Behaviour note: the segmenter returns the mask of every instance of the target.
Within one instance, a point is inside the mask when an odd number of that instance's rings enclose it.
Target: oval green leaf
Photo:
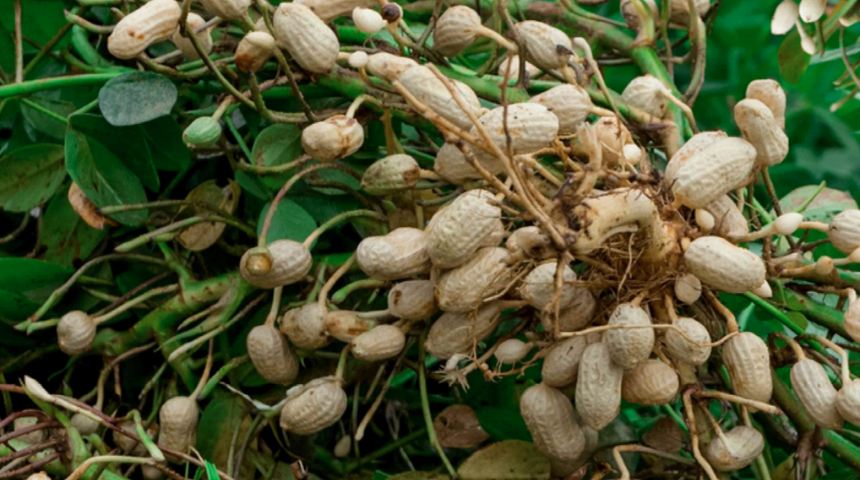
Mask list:
[[[140,124],[159,117],[169,114],[177,99],[177,88],[170,80],[163,76],[150,72],[132,72],[115,77],[108,81],[99,92],[99,107],[102,113],[109,123],[115,126],[126,126]]]
[[[290,200],[282,200],[279,204],[272,221],[266,242],[270,243],[282,239],[288,239],[300,242],[304,241],[307,236],[316,229],[317,224],[313,217],[303,208],[296,203]],[[268,203],[262,208],[257,227],[257,233],[259,234],[268,211],[270,203]]]
[[[0,207],[7,211],[14,212],[24,212],[48,201],[61,185],[65,175],[63,164],[64,151],[62,146],[50,144],[38,144],[17,149],[0,158]]]

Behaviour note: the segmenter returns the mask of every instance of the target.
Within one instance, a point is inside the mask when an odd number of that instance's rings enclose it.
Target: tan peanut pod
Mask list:
[[[675,360],[685,364],[696,366],[700,365],[706,362],[710,356],[711,350],[709,346],[703,347],[691,342],[685,338],[677,331],[670,329],[666,331],[665,342],[667,353]],[[683,331],[686,336],[702,344],[711,342],[710,335],[706,327],[699,322],[692,318],[686,317],[680,317],[673,323],[677,328]]]
[[[843,385],[841,390],[837,393],[836,403],[837,409],[840,415],[846,420],[855,425],[860,425],[860,380],[856,379]]]
[[[830,381],[826,371],[819,363],[814,360],[806,358],[799,361],[792,367],[790,375],[792,386],[799,399],[812,420],[819,427],[827,429],[841,429],[844,421],[837,408],[837,392]]]
[[[196,60],[200,58],[198,53],[190,39],[184,37],[178,30],[172,34],[171,40],[187,59]],[[199,43],[202,51],[207,55],[211,52],[213,44],[211,33],[214,27],[210,27],[196,34]],[[205,20],[200,16],[190,11],[187,17],[187,22],[188,30],[195,30],[204,24]]]
[[[526,276],[520,289],[520,293],[523,299],[528,301],[531,306],[539,310],[547,308],[551,304],[555,289],[555,279],[558,262],[552,261],[536,267]],[[568,266],[564,265],[562,273],[562,286],[559,307],[564,310],[569,307],[577,297],[577,288],[570,283],[577,281],[576,273]]]
[[[309,8],[297,3],[281,3],[274,14],[272,20],[275,37],[282,41],[294,60],[304,69],[317,74],[327,73],[335,63],[340,47],[338,39],[334,32]]]
[[[96,324],[91,317],[84,312],[80,311],[71,311],[62,316],[57,326],[57,332],[59,348],[65,353],[69,355],[79,355],[85,353],[90,349],[96,334]]]
[[[369,56],[366,68],[371,75],[391,81],[396,80],[407,70],[419,64],[413,59],[384,52],[378,52]]]
[[[746,398],[763,402],[770,402],[773,390],[773,386],[770,369],[770,357],[768,348],[764,341],[754,333],[748,332],[741,333],[727,341],[723,347],[723,360],[729,374],[735,393]]]
[[[107,216],[101,214],[99,209],[85,194],[76,183],[71,182],[67,195],[68,200],[75,213],[91,227],[98,230],[104,230],[106,226],[116,226],[119,224]]]
[[[515,155],[531,153],[545,147],[548,147],[555,138],[559,130],[559,119],[543,105],[536,103],[520,103],[507,106],[507,130],[510,135],[510,142]],[[490,138],[503,152],[507,152],[507,139],[504,124],[504,107],[498,107],[481,116],[478,120],[487,131]],[[479,136],[476,128],[472,126],[471,135]],[[522,22],[516,25],[521,25],[528,22]]]
[[[443,273],[438,280],[436,287],[436,292],[439,308],[446,312],[468,312],[480,306],[484,299],[502,292],[511,280],[512,274],[511,268],[505,261],[509,255],[506,249],[498,247],[486,247],[479,250],[472,259],[468,260],[465,264]]]
[[[96,432],[100,425],[98,422],[85,415],[80,413],[76,413],[71,417],[70,422],[71,426],[78,430],[82,436],[87,436]]]
[[[668,416],[664,416],[659,419],[650,430],[642,435],[643,442],[648,446],[664,452],[675,453],[679,452],[685,445],[685,433],[672,418]]]
[[[849,303],[848,309],[846,311],[843,316],[843,323],[847,333],[854,341],[860,343],[860,302],[855,301]]]
[[[344,458],[348,456],[352,449],[352,437],[349,435],[343,435],[338,441],[335,445],[333,452],[337,458]]]
[[[160,429],[158,441],[158,445],[186,454],[196,442],[196,433],[199,411],[195,400],[184,396],[179,396],[170,399],[162,405],[159,414],[159,421]],[[168,460],[178,464],[184,460],[168,455]]]
[[[786,94],[777,81],[770,79],[763,79],[750,82],[746,90],[746,98],[760,101],[768,107],[776,120],[780,128],[784,130],[785,126]],[[794,26],[794,21],[791,25]]]
[[[450,57],[457,55],[477,40],[479,35],[475,28],[483,25],[480,15],[471,8],[463,5],[450,6],[438,19],[433,34],[434,43],[433,48],[441,55]]]
[[[421,168],[412,156],[404,154],[393,154],[385,157],[371,164],[362,176],[361,185],[362,190],[373,196],[382,196],[413,188],[420,178]]]
[[[700,280],[694,275],[689,273],[677,277],[674,286],[675,297],[680,301],[686,304],[692,304],[699,300],[702,292],[702,285]]]
[[[511,253],[515,254],[521,251],[524,256],[538,260],[543,260],[554,256],[555,255],[550,238],[541,231],[540,227],[532,225],[520,228],[511,233],[506,241],[505,245]]]
[[[552,70],[566,67],[569,56],[573,49],[571,40],[564,32],[542,22],[529,20],[520,22],[514,25],[525,44],[528,57],[530,61],[542,69]]]
[[[343,342],[349,342],[356,337],[372,328],[372,323],[358,317],[355,311],[342,310],[329,312],[322,318],[327,332],[334,338]]]
[[[577,288],[575,298],[567,308],[559,312],[559,332],[569,332],[578,331],[592,322],[596,308],[597,303],[593,294],[588,289]],[[542,312],[540,317],[543,328],[548,332],[552,332],[554,327],[554,316],[553,312]]]
[[[330,376],[316,379],[295,391],[288,394],[286,402],[282,408],[280,416],[280,426],[285,430],[300,435],[309,435],[315,433],[332,425],[340,419],[347,407],[347,396],[343,389],[341,380]]]
[[[736,241],[749,233],[749,226],[747,220],[738,209],[735,202],[730,199],[727,195],[724,195],[703,208],[712,215],[715,222],[713,230],[709,233],[723,237],[731,241]]]
[[[306,127],[302,132],[301,142],[305,153],[313,158],[322,162],[332,162],[350,156],[360,149],[364,140],[364,130],[360,123],[354,118],[347,117],[343,115],[336,115]]]
[[[668,404],[677,396],[680,386],[680,382],[677,374],[671,366],[658,360],[650,359],[637,365],[624,373],[622,385],[622,397],[625,401],[636,404],[654,406]]]
[[[613,116],[602,117],[594,124],[594,128],[597,139],[602,147],[602,158],[604,163],[612,166],[625,164],[626,160],[624,154],[624,147],[628,145],[635,144],[631,134],[624,124],[619,121],[617,117]]]
[[[586,447],[586,439],[583,430],[576,421],[570,400],[561,392],[543,383],[529,387],[520,398],[520,412],[533,439],[536,447],[550,458],[565,461],[574,461],[578,459]]]
[[[254,31],[246,34],[237,47],[235,54],[235,65],[240,71],[247,72],[258,72],[270,58],[277,47],[274,37],[268,33],[260,31]]]
[[[473,124],[466,112],[461,108],[443,82],[429,68],[422,66],[415,66],[404,71],[398,79],[401,84],[419,100],[441,116],[447,119],[462,129],[470,129]],[[455,80],[451,80],[472,114],[476,117],[481,116],[482,108],[475,92],[465,84]]]
[[[352,20],[358,30],[372,35],[381,31],[388,25],[388,22],[377,12],[368,8],[356,7],[352,12]],[[368,54],[362,52],[366,59]]]
[[[703,453],[707,460],[715,470],[724,472],[740,470],[751,464],[762,452],[765,445],[763,436],[756,429],[742,425],[739,425],[724,433],[727,444],[718,435],[705,447]]]
[[[728,138],[727,134],[722,131],[710,131],[698,133],[691,138],[675,153],[667,164],[664,173],[664,180],[667,185],[671,185],[674,180],[675,173],[688,161],[695,155],[706,149],[718,140]]]
[[[36,444],[43,441],[47,438],[47,431],[43,429],[39,429],[23,435],[16,437],[16,440],[32,445]],[[17,417],[13,423],[13,430],[20,430],[24,428],[30,427],[38,423],[38,419],[35,417]]]
[[[627,103],[641,109],[654,116],[661,118],[666,114],[667,102],[663,94],[667,89],[660,80],[650,74],[646,74],[635,78],[628,83],[622,94],[622,99]]]
[[[261,324],[250,331],[246,340],[246,344],[249,356],[255,368],[265,380],[273,384],[288,385],[294,382],[298,374],[299,367],[297,358],[290,348],[287,341],[275,327]]]
[[[581,86],[570,84],[563,84],[552,88],[543,93],[532,97],[529,102],[541,104],[558,117],[559,126],[558,135],[567,135],[575,133],[578,126],[586,121],[594,106],[588,93]]]
[[[734,245],[721,237],[707,236],[694,240],[684,254],[684,261],[687,269],[705,284],[712,287],[725,292],[738,294],[750,291],[758,287],[765,281],[766,271],[764,263],[761,258],[748,250]]]
[[[181,15],[180,5],[174,0],[152,0],[126,16],[117,23],[107,41],[109,51],[116,58],[125,60],[133,58],[146,50],[151,45],[169,39],[179,27],[178,23]]]
[[[406,339],[405,335],[401,329],[392,325],[380,325],[355,337],[351,342],[351,351],[354,357],[360,360],[368,362],[372,362],[384,360],[392,358],[398,355],[404,348]]]
[[[430,271],[431,263],[427,247],[428,239],[426,232],[416,228],[402,227],[394,230],[383,236],[368,237],[362,240],[356,250],[356,260],[363,271],[371,277],[383,280],[395,280],[424,274]]]
[[[509,62],[513,62],[510,66],[510,70],[508,73],[509,79],[515,79],[519,78],[520,72],[520,68],[519,55],[506,55],[499,65],[497,72],[497,75],[504,77],[507,71]],[[529,78],[534,79],[543,71],[538,67],[529,62],[525,62],[526,72]]]
[[[112,430],[112,434],[114,443],[124,454],[134,456],[144,456],[148,455],[147,451],[144,445],[127,436]],[[136,428],[133,420],[124,420],[116,426],[125,431],[136,434]],[[158,426],[156,423],[152,423],[147,430],[147,434],[152,438],[157,438]]]
[[[615,364],[624,369],[629,369],[648,359],[654,347],[655,336],[652,328],[637,328],[633,329],[622,329],[608,330],[603,338],[611,359]],[[617,305],[610,317],[608,325],[618,325],[634,327],[646,327],[652,324],[650,316],[646,310],[640,306],[627,303]]]
[[[240,264],[241,277],[256,287],[268,289],[295,283],[303,279],[311,269],[313,261],[309,249],[301,243],[286,239],[282,239],[271,243],[263,250],[255,248],[249,250],[242,256]]]
[[[782,162],[788,154],[789,146],[788,138],[771,111],[764,103],[754,99],[744,99],[736,104],[734,108],[734,119],[744,138],[754,146],[757,152],[756,159],[757,164],[764,167],[776,165]]]
[[[434,163],[434,171],[451,183],[456,185],[460,185],[471,180],[483,179],[483,177],[468,161],[463,153],[454,144],[446,143],[440,149],[437,153]],[[504,166],[501,161],[493,157],[486,155],[476,155],[476,160],[487,170],[493,175],[497,175],[505,171]],[[477,153],[474,148],[472,153]]]
[[[549,386],[560,388],[568,386],[576,382],[579,370],[578,367],[583,354],[588,344],[587,338],[582,336],[568,338],[552,346],[550,351],[545,358],[542,367],[541,374],[542,382]]]
[[[692,156],[679,167],[672,180],[671,187],[676,203],[692,208],[702,208],[743,184],[749,177],[755,163],[756,153],[755,147],[747,141],[737,138],[726,138],[717,140],[707,147]]]
[[[495,234],[501,222],[501,209],[494,204],[494,195],[488,190],[476,189],[467,192],[459,196],[446,208],[435,215],[427,229],[427,251],[434,266],[444,269],[449,269],[462,265],[471,259],[479,248],[486,245],[487,240]]]
[[[295,3],[300,4],[308,8],[324,22],[328,23],[337,18],[350,16],[356,7],[366,8],[371,8],[379,4],[376,0],[296,0]]]
[[[476,313],[445,313],[434,322],[428,334],[425,346],[427,351],[437,358],[445,360],[450,358],[456,354],[464,354],[470,352],[476,343],[493,333],[500,322],[500,315],[505,306],[500,301],[490,302],[478,309]]]
[[[397,284],[391,288],[388,294],[388,309],[391,314],[399,318],[407,320],[420,320],[428,318],[435,314],[439,310],[436,304],[435,291],[435,283],[429,280],[412,280],[403,282]]]
[[[639,190],[622,188],[590,197],[574,208],[574,213],[579,219],[579,224],[583,226],[573,246],[574,253],[588,254],[604,246],[605,241],[617,233],[637,231],[648,240],[640,258],[646,261],[656,261],[662,259],[668,251],[674,248],[675,243],[672,235],[660,218],[660,214],[654,202]]]
[[[308,350],[315,350],[329,345],[333,340],[326,330],[324,319],[327,312],[326,308],[317,302],[314,302],[292,309],[285,313],[280,322],[280,331],[289,338],[296,347]]]
[[[497,348],[494,354],[494,356],[500,364],[505,364],[512,365],[520,361],[527,356],[532,348],[532,344],[524,342],[516,338],[511,338],[501,343]]]
[[[860,210],[856,209],[850,209],[842,211],[831,220],[827,233],[834,247],[849,256],[855,250],[860,247]]]
[[[157,468],[150,465],[145,464],[141,466],[141,472],[145,480],[161,480],[164,476],[163,472]]]
[[[576,410],[585,425],[589,426],[599,431],[613,421],[620,411],[621,397],[621,391],[624,371],[612,361],[608,346],[602,342],[588,345],[580,358],[575,398]]]
[[[199,0],[206,11],[225,20],[232,20],[244,18],[253,0]]]

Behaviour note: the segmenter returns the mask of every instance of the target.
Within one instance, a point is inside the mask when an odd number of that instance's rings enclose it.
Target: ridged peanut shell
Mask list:
[[[261,325],[253,328],[249,333],[246,342],[249,356],[255,368],[265,380],[273,384],[288,385],[294,382],[298,374],[299,367],[297,358],[290,348],[285,338],[274,326]]]
[[[554,250],[550,239],[538,226],[532,225],[515,229],[508,238],[505,243],[506,248],[512,253],[522,252],[526,257],[541,260],[549,258],[554,256]]]
[[[500,321],[500,315],[504,307],[498,300],[486,304],[473,313],[446,313],[440,316],[432,325],[427,338],[425,346],[427,351],[437,358],[445,360],[456,354],[465,354],[472,350],[475,343],[482,340],[494,332]]]
[[[724,195],[703,208],[713,216],[715,222],[714,227],[710,233],[714,235],[718,235],[732,241],[736,241],[749,233],[749,226],[747,220],[738,209],[735,202],[726,195]]]
[[[196,60],[200,58],[198,53],[190,39],[185,37],[177,30],[172,36],[171,40],[187,59]],[[202,51],[207,54],[211,52],[213,44],[211,33],[212,26],[196,34],[199,43]],[[197,14],[190,12],[187,17],[188,30],[195,30],[204,24],[205,20]]]
[[[743,332],[727,341],[723,347],[723,360],[731,379],[733,388],[736,394],[746,398],[763,402],[770,402],[773,390],[773,384],[771,376],[770,357],[768,347],[760,337],[750,332]]]
[[[673,359],[686,364],[696,366],[703,364],[708,360],[711,352],[711,347],[701,347],[683,337],[679,332],[669,329],[666,333],[664,340],[667,352]],[[686,336],[694,340],[698,343],[711,343],[710,335],[706,327],[699,322],[692,318],[686,317],[680,317],[673,323],[676,327],[683,331]]]
[[[205,10],[213,15],[220,17],[225,20],[232,20],[244,17],[250,6],[253,0],[199,0]]]
[[[759,166],[773,166],[782,162],[788,153],[789,147],[789,141],[787,136],[769,108],[764,103],[754,99],[744,99],[736,104],[734,108],[734,115],[735,121],[744,138],[754,146],[757,152],[756,161]]]
[[[328,312],[323,318],[326,330],[331,336],[343,342],[349,342],[359,335],[367,331],[372,327],[371,323],[358,317],[355,311],[344,310]]]
[[[448,206],[435,215],[427,229],[427,251],[434,266],[444,269],[449,269],[462,265],[471,259],[480,247],[487,246],[487,241],[499,227],[501,220],[501,209],[493,203],[494,195],[488,190],[477,189],[469,191],[459,196]]]
[[[428,238],[426,232],[416,228],[402,227],[394,230],[383,236],[368,237],[362,240],[356,250],[356,260],[363,271],[371,277],[383,280],[395,280],[420,275],[428,272],[432,266],[427,246]]]
[[[719,140],[728,138],[727,134],[722,131],[708,131],[696,134],[691,138],[675,153],[667,164],[664,173],[664,180],[667,185],[671,185],[674,180],[675,173],[688,161],[695,155],[704,150]]]
[[[851,254],[855,249],[860,248],[860,210],[856,209],[849,209],[841,212],[834,217],[830,222],[827,234],[834,247],[847,255]]]
[[[559,119],[543,105],[536,103],[520,103],[507,106],[507,131],[510,135],[510,141],[514,154],[527,154],[549,146],[559,132]],[[503,152],[507,152],[507,138],[504,123],[504,107],[497,107],[484,114],[478,119],[480,123],[487,131],[490,138]],[[476,128],[472,127],[471,134],[480,137]]]
[[[625,401],[636,404],[654,406],[668,404],[677,396],[680,386],[680,382],[677,374],[673,368],[659,360],[650,359],[640,363],[633,368],[625,372],[622,384],[622,397]]]
[[[473,124],[466,112],[461,108],[443,82],[429,68],[422,66],[415,66],[404,71],[398,79],[401,84],[420,101],[432,109],[441,116],[447,119],[462,129],[470,129]],[[471,88],[459,81],[452,81],[455,87],[471,113],[476,117],[480,117],[482,109],[477,96]]]
[[[47,438],[47,430],[39,429],[23,435],[16,437],[16,440],[32,445],[39,443]],[[35,417],[17,417],[13,423],[13,430],[20,430],[24,428],[30,427],[38,423],[38,419]]]
[[[749,83],[746,90],[746,98],[758,100],[763,103],[770,109],[780,128],[785,129],[786,96],[785,92],[776,80],[768,79],[761,79]]]
[[[265,274],[255,274],[248,264],[254,254],[252,249],[245,253],[240,262],[240,271],[242,278],[257,287],[267,289],[293,284],[304,278],[311,269],[313,262],[310,250],[301,243],[287,239],[281,239],[269,244],[267,248],[271,258],[271,269]]]
[[[552,70],[561,68],[566,66],[569,55],[559,51],[558,45],[568,52],[573,52],[572,42],[564,32],[545,23],[537,21],[528,20],[519,22],[515,26],[526,46],[529,60],[540,68]]]
[[[320,18],[324,22],[328,23],[337,18],[350,16],[356,7],[367,8],[371,8],[378,5],[378,2],[374,0],[295,0],[295,3],[300,4],[308,8]]]
[[[649,74],[637,77],[630,81],[622,93],[622,99],[627,103],[633,106],[641,109],[654,116],[661,118],[665,115],[667,105],[667,101],[662,94],[666,89],[662,82],[654,76]]]
[[[558,460],[569,461],[577,460],[586,447],[586,440],[584,432],[575,419],[573,408],[569,399],[561,392],[543,383],[528,388],[520,398],[520,412],[533,439],[536,447],[547,456]]]
[[[434,171],[452,184],[460,185],[474,179],[483,179],[483,176],[472,165],[466,158],[464,154],[453,144],[447,143],[437,152],[433,167]],[[476,155],[476,160],[487,170],[493,175],[497,175],[504,172],[504,166],[501,161],[493,157],[486,155]],[[474,148],[472,153],[476,153]]]
[[[613,421],[620,411],[622,382],[624,370],[612,361],[607,345],[603,343],[595,343],[586,347],[579,363],[579,369],[577,381],[575,398],[576,410],[585,425],[589,426],[599,431]]]
[[[578,331],[592,322],[596,308],[597,303],[595,297],[589,290],[585,289],[577,288],[574,298],[570,305],[566,309],[559,311],[559,332],[569,332]],[[541,324],[545,331],[552,332],[554,327],[554,314],[551,312],[542,312],[540,316]]]
[[[418,65],[416,61],[410,58],[391,54],[384,52],[378,52],[369,56],[366,69],[371,75],[391,81],[396,80],[407,70]]]
[[[850,304],[843,316],[843,323],[846,331],[851,338],[856,342],[860,343],[860,302],[855,301]]]
[[[510,69],[508,73],[510,79],[515,79],[519,78],[520,72],[520,64],[518,55],[506,55],[499,65],[497,72],[497,76],[504,76],[508,70],[508,63],[511,62]],[[525,62],[526,73],[530,79],[534,79],[541,74],[542,70],[536,66],[529,62]]]
[[[333,340],[326,330],[324,320],[327,310],[316,301],[297,308],[292,309],[285,313],[281,320],[280,331],[287,336],[296,347],[308,350],[315,350],[329,345]]]
[[[676,278],[674,288],[675,297],[680,301],[686,304],[690,305],[698,301],[701,296],[702,290],[702,285],[700,280],[694,275],[690,273],[686,273]]]
[[[532,344],[524,342],[522,340],[515,338],[507,339],[499,345],[494,354],[495,359],[501,364],[512,365],[522,360],[532,350]]]
[[[341,385],[341,381],[333,377],[324,377],[313,380],[298,390],[288,395],[287,400],[282,408],[280,416],[280,426],[285,430],[300,435],[309,435],[317,432],[332,425],[339,420],[347,408],[347,396]]]
[[[552,261],[540,265],[535,268],[526,276],[520,289],[521,296],[533,307],[539,310],[547,308],[551,304],[555,289],[555,279],[558,262]],[[569,266],[564,265],[562,272],[562,285],[559,306],[562,310],[569,307],[577,296],[577,288],[571,284],[576,281],[576,275]]]
[[[428,318],[433,315],[438,311],[435,295],[435,284],[429,280],[411,280],[396,284],[389,290],[387,302],[389,312],[396,317],[407,320],[420,320]]]
[[[707,236],[694,240],[684,254],[684,261],[687,269],[705,284],[719,290],[729,293],[740,294],[753,290],[762,284],[765,280],[766,271],[764,263],[761,258],[748,250],[734,245],[721,237]]]
[[[444,56],[455,56],[476,41],[478,34],[474,28],[482,25],[481,17],[472,8],[461,5],[456,5],[446,9],[438,19],[433,34],[435,51]]]
[[[188,397],[179,396],[170,399],[162,405],[159,414],[159,420],[160,428],[158,444],[163,447],[185,453],[196,443],[196,434],[199,412],[196,401]],[[171,461],[178,462],[179,460],[168,457]]]
[[[446,312],[467,312],[479,307],[484,299],[500,293],[510,282],[512,274],[511,268],[505,261],[509,255],[506,249],[498,247],[485,247],[477,252],[475,256],[459,267],[444,272],[437,281],[436,291],[439,308]]]
[[[615,364],[624,369],[629,369],[646,360],[650,355],[654,346],[655,336],[652,328],[634,328],[632,329],[620,329],[608,330],[603,338],[611,359]],[[624,303],[617,306],[609,318],[608,325],[615,325],[631,327],[650,327],[652,323],[649,313],[640,306]]]
[[[340,49],[339,41],[335,34],[312,10],[305,6],[297,3],[281,3],[275,12],[272,19],[275,37],[281,40],[295,61],[303,68],[313,73],[322,74],[328,72],[334,64]]]
[[[69,355],[79,355],[88,351],[91,347],[94,338],[96,334],[96,325],[92,318],[84,312],[80,311],[71,311],[62,316],[57,326],[57,332],[59,348],[65,353]]]
[[[763,436],[756,429],[742,425],[739,425],[724,433],[727,444],[719,437],[715,437],[703,450],[704,456],[715,470],[727,472],[739,470],[751,464],[762,452],[765,445]]]
[[[837,392],[824,369],[818,362],[808,358],[798,361],[791,369],[790,377],[793,389],[810,417],[816,425],[826,429],[841,429],[844,421],[837,408]]]
[[[420,178],[421,168],[412,156],[404,154],[393,154],[385,157],[371,164],[362,176],[361,189],[371,195],[376,196],[382,196],[413,188]]]
[[[723,138],[716,141],[691,157],[679,167],[672,180],[671,187],[676,203],[692,208],[702,208],[743,184],[749,177],[756,160],[756,148],[745,140],[737,138]]]
[[[837,409],[839,413],[843,418],[856,426],[860,425],[860,380],[856,379],[844,385],[837,395],[836,402]]]
[[[245,72],[258,72],[265,64],[272,55],[276,45],[274,37],[268,33],[260,31],[254,31],[246,34],[239,43],[236,50],[234,63],[239,70]]]
[[[174,0],[152,0],[127,15],[117,23],[107,41],[109,51],[116,58],[125,60],[133,58],[146,50],[151,45],[169,39],[179,27],[178,23],[181,15],[181,6]]]
[[[690,12],[687,0],[671,0],[670,7],[670,24],[677,28],[688,29],[690,21]],[[621,0],[621,10],[625,21],[631,29],[638,30],[639,26],[639,19],[634,5],[633,0]],[[655,24],[659,27],[662,21],[662,17],[658,5],[652,0],[647,0],[642,3],[647,4],[655,14]],[[710,0],[695,0],[697,11],[700,16],[704,15],[710,8]]]
[[[392,325],[380,325],[355,337],[351,342],[351,351],[354,357],[363,361],[371,362],[389,359],[398,355],[403,349],[406,339],[405,335],[401,329]]]
[[[541,375],[543,383],[549,386],[560,388],[573,384],[577,380],[579,363],[588,344],[587,338],[583,336],[577,336],[563,340],[552,346],[550,351],[545,358],[542,366]]]
[[[576,132],[576,128],[586,120],[594,106],[588,93],[580,86],[569,84],[563,84],[552,88],[538,95],[532,97],[528,102],[541,104],[557,117],[559,124],[558,135],[568,135]]]
[[[332,162],[350,156],[360,149],[364,140],[364,129],[356,119],[347,117],[343,115],[336,115],[306,127],[302,132],[301,141],[304,152],[313,158],[322,162]]]

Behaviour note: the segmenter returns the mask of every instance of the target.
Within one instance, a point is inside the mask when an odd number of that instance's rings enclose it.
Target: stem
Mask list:
[[[208,214],[188,218],[162,227],[147,233],[127,242],[121,244],[114,249],[119,253],[125,253],[135,249],[164,234],[171,233],[202,222],[219,222],[228,224],[238,228],[253,236],[254,234],[253,230],[242,222],[229,218]]]
[[[209,394],[213,392],[223,378],[228,375],[231,371],[240,366],[249,360],[249,355],[244,355],[232,359],[218,370],[209,380],[196,399],[199,401],[203,401]]]
[[[179,288],[179,284],[175,284],[163,287],[155,288],[133,299],[126,302],[109,313],[93,318],[92,321],[97,325],[106,322],[127,311],[137,305],[148,300],[150,298],[167,293],[174,292]]]
[[[15,36],[15,83],[19,83],[23,82],[24,75],[23,56],[22,14],[22,9],[21,0],[14,0],[14,14]]]
[[[19,83],[0,86],[0,99],[13,96],[29,94],[41,91],[85,85],[95,85],[107,82],[109,80],[127,72],[127,70],[118,70],[118,71],[90,74],[58,77],[33,80]]]
[[[381,222],[388,222],[385,216],[377,212],[369,210],[355,210],[351,211],[346,211],[334,216],[321,225],[308,236],[303,243],[309,249],[313,244],[325,231],[347,219],[355,217],[367,217],[375,219]]]
[[[133,418],[135,425],[136,434],[140,437],[142,443],[152,458],[158,461],[164,461],[165,459],[163,453],[155,443],[149,436],[142,423],[140,412],[134,409],[133,414]]]
[[[449,473],[454,479],[457,476],[456,471],[451,464],[444,452],[437,438],[430,408],[427,389],[425,359],[425,347],[426,339],[429,327],[422,332],[419,341],[419,383],[422,411],[427,431],[428,438],[432,446],[434,447]]]
[[[357,280],[343,287],[334,293],[331,297],[331,302],[335,304],[339,304],[346,300],[349,295],[355,291],[361,289],[370,289],[383,288],[387,287],[391,282],[369,278],[367,279]]]
[[[352,266],[355,262],[356,257],[354,253],[353,253],[346,262],[339,267],[325,283],[319,293],[318,303],[327,311],[327,298],[330,291],[336,283]]]

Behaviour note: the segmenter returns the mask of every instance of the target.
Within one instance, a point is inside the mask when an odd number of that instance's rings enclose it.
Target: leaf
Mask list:
[[[490,436],[491,440],[519,440],[528,442],[532,441],[532,437],[526,426],[525,422],[518,411],[495,407],[485,407],[476,409],[476,414],[480,423],[483,428]]]
[[[104,117],[98,115],[84,114],[77,114],[70,117],[70,124],[73,129],[94,139],[107,148],[123,162],[141,181],[150,191],[158,191],[161,184],[147,144],[144,139],[144,129],[140,126],[118,127],[109,124]]]
[[[803,212],[804,218],[811,221],[818,221],[829,223],[835,215],[846,209],[858,209],[858,204],[848,193],[829,188],[824,188],[813,200]],[[818,185],[807,185],[794,190],[780,199],[780,205],[785,212],[794,211],[810,198],[818,189]]]
[[[166,115],[142,124],[146,142],[149,148],[154,165],[158,170],[169,171],[180,171],[189,167],[193,162],[190,152],[182,140],[182,129],[176,121],[170,116]]]
[[[810,64],[811,56],[802,49],[799,32],[795,29],[788,34],[780,47],[778,54],[778,60],[780,72],[787,82],[793,85],[798,83]]]
[[[105,231],[92,228],[76,213],[70,204],[67,195],[57,195],[50,203],[43,217],[42,243],[47,247],[44,258],[49,261],[65,267],[72,267],[75,260],[86,260],[106,235]]]
[[[218,181],[213,179],[202,183],[193,189],[185,199],[189,200],[209,204],[219,208],[229,213],[233,213],[239,200],[241,189],[237,183],[231,180],[227,186],[219,186]],[[217,242],[226,227],[224,222],[205,222],[196,224],[184,230],[178,235],[178,239],[186,249],[193,251],[203,251]],[[189,216],[212,212],[208,210],[190,207],[184,210],[189,211]]]
[[[257,137],[253,145],[250,162],[259,166],[278,166],[291,162],[300,156],[304,152],[301,143],[301,131],[296,125],[274,124],[264,129]],[[261,176],[262,182],[271,188],[279,188],[290,175],[286,172],[280,175],[270,176]]]
[[[233,433],[240,424],[245,424],[247,417],[244,402],[238,397],[219,390],[214,395],[212,399],[203,411],[197,429],[197,442],[196,446],[203,458],[212,459],[221,470],[226,471]],[[243,425],[240,429],[239,438],[243,438],[244,432],[249,425]],[[211,476],[209,480],[214,480]]]
[[[64,154],[62,146],[50,144],[37,144],[17,149],[0,158],[0,207],[11,212],[24,212],[48,201],[61,185],[65,175],[62,162]]]
[[[38,1],[22,1],[22,34],[27,38],[42,46],[53,37],[61,27],[67,23],[63,14],[64,4],[62,0],[42,0]],[[0,0],[0,12],[4,12],[4,15],[0,15],[0,25],[10,32],[14,32],[14,18],[12,14],[14,7],[14,0]],[[25,52],[38,50],[38,47],[32,46],[25,41]],[[62,39],[53,49],[61,48],[68,43],[68,39]],[[6,71],[13,72],[14,68]],[[10,51],[14,53],[14,48]]]
[[[465,461],[458,469],[458,478],[465,480],[494,479],[498,480],[517,479],[550,479],[550,461],[536,448],[533,443],[516,440],[508,440],[491,445],[476,452]]]
[[[21,105],[21,112],[23,116],[35,130],[57,140],[63,140],[67,124],[46,114],[27,104],[22,102]],[[55,99],[40,95],[32,95],[29,100],[63,117],[67,117],[75,110],[75,106],[70,102]]]
[[[456,404],[448,407],[438,414],[434,420],[434,429],[440,444],[444,448],[458,448],[465,449],[472,448],[482,443],[489,438],[488,434],[483,430],[473,409],[467,405]]]
[[[809,323],[808,320],[802,313],[794,311],[785,312],[786,317],[787,317],[796,325],[803,331],[806,331]]]
[[[108,81],[99,92],[99,108],[109,123],[115,126],[124,126],[140,124],[159,117],[169,114],[177,99],[177,90],[174,84],[164,76],[149,72],[131,72],[116,77]]]
[[[66,169],[74,181],[94,204],[100,207],[146,202],[146,195],[139,179],[108,149],[97,141],[70,128],[66,136]],[[112,215],[115,220],[126,225],[139,225],[147,219],[146,210],[135,210]]]
[[[300,242],[304,241],[310,233],[316,229],[317,224],[313,217],[303,208],[293,201],[284,199],[280,202],[274,215],[266,242],[270,243],[280,239],[288,239]],[[267,203],[262,210],[257,225],[257,233],[259,234],[271,203]]]
[[[72,269],[45,261],[26,258],[5,257],[0,259],[0,272],[4,272],[0,277],[0,290],[23,294],[38,289],[59,284],[65,281],[74,273]]]
[[[220,480],[220,476],[218,473],[217,469],[214,464],[204,459],[204,464],[207,477],[210,480]]]

